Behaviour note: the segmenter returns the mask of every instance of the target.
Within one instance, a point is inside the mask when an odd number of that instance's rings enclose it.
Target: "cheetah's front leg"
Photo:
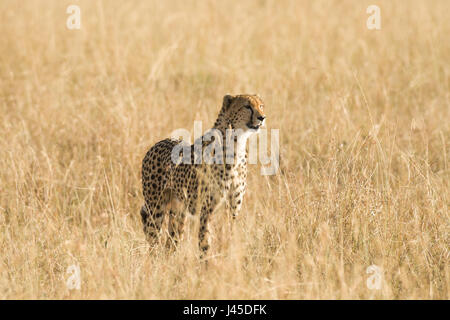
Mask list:
[[[185,215],[186,208],[185,203],[185,199],[178,197],[172,193],[171,198],[167,206],[169,210],[169,216],[168,229],[169,233],[166,244],[166,248],[171,249],[175,249],[178,244],[178,242],[182,235],[186,218],[186,213]]]
[[[168,225],[169,237],[167,238],[166,247],[170,250],[174,250],[177,246],[180,239],[183,233],[185,221],[186,219],[186,215],[184,210],[179,210],[169,209],[169,221]]]
[[[231,190],[230,189],[228,200],[227,207],[233,219],[235,219],[238,215],[241,209],[244,195],[245,193],[246,187],[245,183],[242,183],[236,186],[234,184]]]
[[[210,245],[210,235],[208,226],[209,220],[211,216],[215,209],[216,205],[214,201],[208,202],[202,206],[200,217],[199,238],[199,248],[201,252],[200,258],[203,259],[206,255],[209,249]]]

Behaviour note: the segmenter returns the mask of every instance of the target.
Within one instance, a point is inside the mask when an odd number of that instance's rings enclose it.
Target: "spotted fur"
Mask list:
[[[171,156],[173,148],[182,142],[180,140],[168,139],[156,143],[147,153],[143,161],[142,172],[143,195],[146,203],[142,206],[141,214],[145,235],[152,246],[157,243],[165,214],[169,215],[168,228],[169,237],[166,244],[170,248],[174,248],[182,235],[187,211],[194,215],[200,214],[200,225],[198,237],[199,243],[199,248],[204,256],[210,247],[208,224],[211,217],[221,203],[225,202],[226,206],[234,218],[239,213],[246,188],[247,164],[246,142],[249,136],[257,131],[263,123],[265,118],[262,100],[256,95],[226,95],[223,100],[223,104],[213,128],[219,130],[222,134],[222,141],[203,142],[202,150],[213,144],[218,144],[223,151],[223,159],[222,164],[194,164],[194,145],[190,146],[192,163],[174,163]],[[240,133],[235,136],[235,150],[232,165],[225,157],[225,139],[227,129],[241,129]]]

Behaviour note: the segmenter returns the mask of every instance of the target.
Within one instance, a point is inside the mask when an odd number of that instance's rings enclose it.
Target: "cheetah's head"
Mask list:
[[[224,95],[223,104],[221,112],[227,123],[231,125],[233,129],[241,129],[245,131],[258,131],[260,127],[264,125],[265,119],[266,117],[263,110],[264,103],[258,95],[253,95],[244,94],[240,95]]]

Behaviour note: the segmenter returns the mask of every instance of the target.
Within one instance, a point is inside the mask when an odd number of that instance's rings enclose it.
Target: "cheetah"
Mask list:
[[[251,135],[259,132],[260,127],[264,125],[266,116],[263,110],[264,104],[258,95],[224,95],[222,106],[213,127],[191,145],[178,139],[165,139],[155,144],[146,154],[142,164],[142,176],[143,194],[145,201],[140,212],[147,240],[152,248],[158,241],[164,217],[168,212],[168,238],[166,244],[168,248],[175,249],[183,232],[187,211],[193,215],[200,214],[200,223],[198,237],[198,243],[201,259],[205,256],[210,246],[208,224],[212,215],[223,202],[234,219],[241,209],[244,194],[246,189],[247,167],[248,157],[246,147],[246,142]],[[212,162],[202,161],[201,156],[208,152],[214,157]],[[183,148],[178,157],[174,150],[181,147]]]

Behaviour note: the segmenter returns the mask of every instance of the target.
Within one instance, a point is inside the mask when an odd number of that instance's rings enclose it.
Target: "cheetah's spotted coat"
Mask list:
[[[164,217],[168,211],[169,217],[168,227],[170,236],[167,242],[167,247],[175,247],[183,231],[187,210],[192,214],[200,213],[199,246],[203,256],[209,248],[209,239],[208,222],[218,205],[225,201],[227,207],[235,218],[240,210],[246,187],[247,165],[246,141],[250,135],[258,130],[263,123],[265,118],[262,99],[255,95],[226,95],[223,100],[223,104],[213,129],[219,130],[223,137],[222,141],[213,141],[207,144],[219,143],[223,151],[223,164],[198,164],[174,163],[171,156],[173,148],[181,142],[180,140],[166,139],[155,144],[147,153],[143,161],[142,172],[143,194],[146,202],[140,211],[147,239],[152,246],[157,242]],[[225,141],[227,128],[239,133],[235,137],[236,144],[232,164],[225,159]],[[194,145],[191,145],[191,157],[194,158]],[[203,142],[203,149],[207,146]]]

